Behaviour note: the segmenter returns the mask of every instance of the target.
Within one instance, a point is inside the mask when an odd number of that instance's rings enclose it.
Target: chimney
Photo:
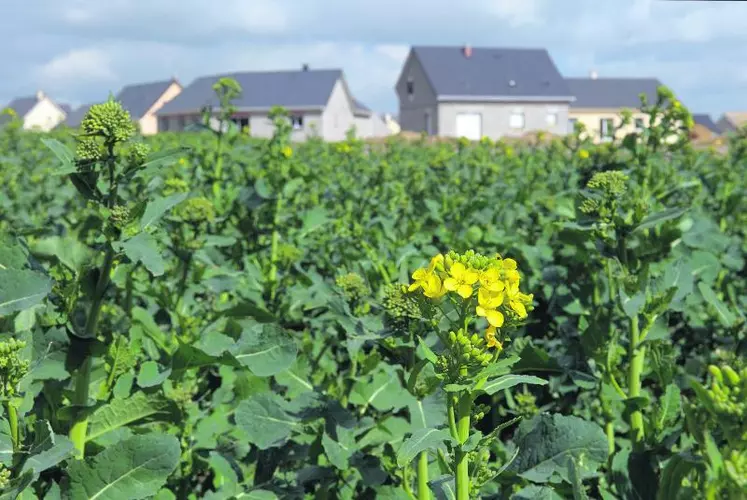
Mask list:
[[[598,78],[598,74],[596,70],[591,70],[590,73],[590,77],[592,80],[596,80]]]
[[[38,90],[36,93],[36,97],[37,101],[40,101],[45,98],[45,95],[43,91],[42,90]]]
[[[472,47],[469,45],[465,45],[463,48],[463,53],[465,58],[470,58],[472,54]]]
[[[309,71],[309,65],[305,63],[302,66],[302,71],[307,72],[305,71]]]

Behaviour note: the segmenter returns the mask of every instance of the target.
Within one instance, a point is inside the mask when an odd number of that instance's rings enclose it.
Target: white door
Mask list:
[[[457,137],[464,137],[471,140],[480,140],[482,136],[481,114],[477,113],[460,113],[456,115],[456,133]]]

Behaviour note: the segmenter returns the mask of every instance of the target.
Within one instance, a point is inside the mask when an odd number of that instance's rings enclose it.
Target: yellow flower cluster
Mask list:
[[[496,329],[503,326],[507,316],[521,320],[527,318],[527,306],[532,305],[533,295],[522,293],[519,288],[521,277],[515,260],[497,255],[491,258],[470,252],[462,255],[451,252],[446,256],[439,254],[432,258],[428,267],[417,269],[412,276],[414,282],[407,288],[411,293],[420,289],[425,297],[437,300],[451,293],[465,301],[474,301],[476,294],[475,312],[477,316],[485,318],[489,324],[486,336],[489,346],[499,346],[495,336]]]

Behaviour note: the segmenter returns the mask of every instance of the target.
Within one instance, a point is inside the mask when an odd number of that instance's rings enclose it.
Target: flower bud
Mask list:
[[[724,365],[721,369],[722,373],[726,376],[726,381],[729,385],[734,386],[739,385],[740,381],[740,377],[729,365]]]
[[[723,378],[721,370],[716,366],[714,365],[708,365],[708,370],[711,374],[718,382],[722,384],[723,382]]]

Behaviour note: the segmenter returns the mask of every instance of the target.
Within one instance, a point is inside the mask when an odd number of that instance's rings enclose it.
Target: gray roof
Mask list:
[[[719,134],[721,133],[721,130],[712,119],[711,115],[705,114],[693,114],[693,119],[694,123],[705,127],[712,132]]]
[[[570,106],[577,108],[639,108],[641,104],[639,95],[643,93],[647,95],[649,103],[656,102],[657,90],[661,83],[657,78],[568,78],[567,82],[576,99]]]
[[[130,85],[126,86],[117,94],[116,98],[130,114],[133,119],[137,120],[143,117],[146,113],[172,84],[176,80],[172,80]]]
[[[336,82],[344,77],[341,70],[297,70],[295,71],[245,72],[210,76],[199,78],[186,87],[177,97],[165,104],[157,114],[172,114],[197,112],[204,106],[218,107],[219,103],[212,88],[213,84],[221,78],[227,77],[235,79],[242,87],[242,95],[232,102],[238,109],[269,109],[276,105],[290,109],[299,108],[322,108],[326,106]]]
[[[65,125],[75,128],[79,127],[81,122],[85,115],[93,104],[85,104],[80,106],[68,114],[64,122]]]
[[[487,98],[491,100],[515,100],[523,98],[534,100],[545,98],[568,101],[572,100],[572,94],[548,53],[545,49],[488,48],[478,47],[471,48],[471,55],[467,58],[462,47],[425,46],[414,46],[412,51],[421,64],[431,85],[439,99],[474,99]]]
[[[27,97],[17,98],[11,101],[6,107],[14,110],[19,117],[23,117],[37,104],[38,100],[36,96]]]

